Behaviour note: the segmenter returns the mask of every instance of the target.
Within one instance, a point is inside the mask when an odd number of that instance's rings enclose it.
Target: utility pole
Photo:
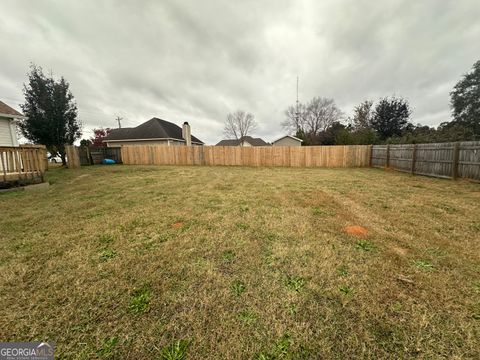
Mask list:
[[[123,118],[122,118],[118,116],[117,115],[116,119],[118,123],[118,128],[121,128],[121,120],[123,120]]]

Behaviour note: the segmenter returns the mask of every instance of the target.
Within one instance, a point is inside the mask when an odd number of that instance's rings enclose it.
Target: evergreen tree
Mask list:
[[[393,136],[402,136],[404,132],[408,128],[411,111],[408,101],[402,98],[392,97],[390,98],[386,97],[380,99],[375,108],[371,121],[371,127],[376,130],[382,140],[386,139]]]
[[[45,145],[50,153],[55,154],[59,154],[64,165],[66,164],[65,157],[65,144],[73,144],[75,140],[81,136],[81,124],[77,118],[77,107],[73,96],[69,88],[69,83],[62,77],[57,81],[51,76],[47,76],[43,73],[42,68],[32,64],[28,78],[28,84],[24,84],[24,90],[25,102],[21,107],[26,118],[20,124],[20,130],[25,137],[32,142]]]
[[[476,137],[480,137],[480,59],[473,66],[471,71],[463,76],[463,77],[455,86],[451,93],[451,103],[454,122],[471,130]]]

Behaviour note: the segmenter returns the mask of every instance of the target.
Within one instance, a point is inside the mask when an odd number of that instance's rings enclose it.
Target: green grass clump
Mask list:
[[[293,341],[289,334],[285,334],[279,339],[275,343],[272,347],[270,351],[262,352],[256,355],[254,359],[257,360],[268,360],[283,359],[294,358],[292,353],[290,351]]]
[[[250,226],[246,223],[237,223],[236,226],[239,230],[244,230],[242,231],[248,230]]]
[[[478,281],[474,283],[473,288],[476,293],[480,294],[480,281]]]
[[[426,260],[414,260],[413,263],[415,267],[419,269],[424,271],[429,272],[434,270],[434,265],[430,262]]]
[[[344,295],[349,296],[353,294],[353,289],[350,287],[346,285],[343,285],[339,287],[339,291],[344,294]]]
[[[344,277],[348,276],[349,272],[348,273],[348,268],[345,266],[343,265],[337,268],[337,270],[338,274]]]
[[[186,340],[177,340],[162,348],[160,353],[159,360],[182,360],[186,359],[187,352],[188,346],[189,348],[190,341]]]
[[[112,249],[108,249],[108,248],[101,251],[99,257],[101,261],[107,261],[116,257],[117,256],[117,252]]]
[[[149,306],[151,298],[151,288],[150,284],[146,283],[141,287],[133,290],[131,293],[129,308],[130,313],[137,315],[146,312]]]
[[[360,240],[356,242],[356,248],[365,251],[370,252],[375,250],[376,248],[376,246],[371,242],[367,240]]]
[[[250,324],[256,321],[257,317],[256,314],[250,311],[246,310],[243,311],[242,311],[238,314],[238,318],[243,322],[247,324]]]
[[[104,340],[101,347],[97,350],[97,354],[102,358],[111,358],[114,354],[115,349],[119,341],[118,337],[111,337]]]
[[[231,250],[228,250],[223,253],[222,257],[225,262],[232,262],[235,258],[235,252]]]
[[[307,281],[303,278],[298,276],[288,276],[285,280],[285,284],[286,286],[289,290],[298,292],[305,286],[306,282]]]
[[[240,280],[235,280],[231,285],[231,290],[236,296],[240,296],[246,289],[246,285]]]

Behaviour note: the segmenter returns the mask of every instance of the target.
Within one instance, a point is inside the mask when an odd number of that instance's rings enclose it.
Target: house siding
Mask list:
[[[274,146],[301,146],[301,142],[296,140],[289,137],[285,137],[277,141],[272,144]]]
[[[153,140],[147,141],[149,140],[145,140],[143,141],[123,141],[105,142],[107,143],[107,147],[120,147],[123,145],[159,145],[168,146],[168,140]]]
[[[15,125],[11,119],[3,117],[0,117],[0,146],[19,146],[18,141],[16,137],[16,130]]]

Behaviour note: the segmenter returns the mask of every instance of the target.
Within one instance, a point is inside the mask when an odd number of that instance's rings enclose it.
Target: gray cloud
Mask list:
[[[2,20],[0,24],[0,98],[15,106],[22,101],[22,89],[29,63],[33,62],[68,80],[78,103],[80,116],[85,125],[85,136],[94,127],[115,126],[115,115],[124,116],[124,126],[134,126],[156,115],[179,124],[186,120],[192,124],[195,135],[212,144],[222,138],[223,121],[227,113],[240,108],[254,113],[259,123],[258,135],[270,141],[282,132],[283,109],[295,101],[295,76],[300,75],[300,94],[302,101],[317,96],[333,97],[347,114],[360,101],[394,94],[406,97],[414,109],[413,121],[435,126],[450,119],[449,90],[479,57],[480,29],[480,4],[477,0],[373,1],[192,1],[7,1],[2,2]]]

